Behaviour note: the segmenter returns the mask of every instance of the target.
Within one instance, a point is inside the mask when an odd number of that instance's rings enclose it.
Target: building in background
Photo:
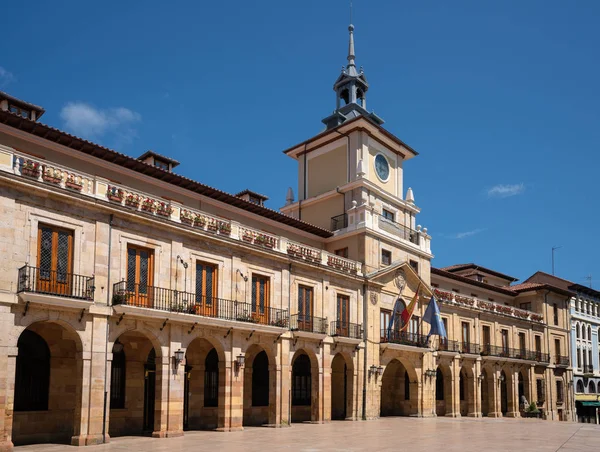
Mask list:
[[[574,384],[576,407],[576,414],[578,422],[600,423],[599,413],[600,405],[600,374],[599,363],[600,317],[600,292],[586,286],[568,281],[542,272],[538,272],[528,279],[531,281],[548,282],[567,289],[574,293],[570,303],[571,325],[571,355],[574,378]]]

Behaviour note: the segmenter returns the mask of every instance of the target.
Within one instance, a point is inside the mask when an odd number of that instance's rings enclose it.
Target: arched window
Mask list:
[[[440,369],[438,367],[436,374],[436,400],[442,401],[445,400],[444,397],[444,380],[443,375]]]
[[[267,355],[265,351],[261,351],[254,359],[252,371],[252,406],[269,406],[269,363]]]
[[[580,325],[578,322],[576,325],[576,338],[579,339],[580,339],[581,335],[581,330]]]
[[[50,351],[45,340],[35,332],[26,329],[20,336],[17,344],[18,350],[18,355],[16,359],[16,367],[14,401],[14,411],[39,411],[48,410],[48,406],[50,375]]]
[[[592,338],[591,326],[588,325],[588,332],[587,336],[588,340],[591,340]]]
[[[579,393],[584,393],[584,388],[582,380],[578,380],[576,384],[576,392]]]
[[[219,370],[218,355],[214,347],[207,355],[205,361],[204,396],[204,407],[218,407]]]
[[[586,332],[585,325],[582,325],[582,331],[581,329],[582,339],[586,340],[584,339],[586,339],[585,334],[586,336]]]
[[[292,404],[299,406],[311,406],[311,365],[309,357],[303,353],[295,359],[292,368],[293,377],[292,384]]]
[[[410,400],[410,383],[409,376],[407,371],[405,371],[404,382],[404,399],[406,400]]]
[[[577,367],[580,368],[582,367],[581,350],[580,348],[577,348]]]
[[[588,385],[588,392],[592,394],[595,394],[596,392],[596,386],[594,382],[592,381],[590,381]]]
[[[118,340],[113,347],[113,357],[111,369],[111,384],[110,405],[111,409],[121,409],[125,408],[126,370],[126,358],[123,345]]]

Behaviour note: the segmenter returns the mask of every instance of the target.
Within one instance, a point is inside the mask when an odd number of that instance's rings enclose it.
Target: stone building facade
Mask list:
[[[249,190],[233,195],[176,174],[177,161],[149,150],[136,159],[40,123],[43,108],[0,93],[0,309],[0,449],[10,450],[14,445],[49,441],[91,446],[121,435],[177,436],[196,429],[238,430],[247,425],[288,426],[291,422],[371,419],[386,415],[519,416],[517,382],[522,369],[530,399],[534,379],[546,380],[549,394],[554,394],[554,380],[568,381],[568,364],[487,356],[452,345],[460,337],[460,319],[467,317],[476,330],[485,316],[490,324],[511,326],[511,335],[524,331],[529,345],[542,336],[541,354],[557,354],[549,337],[559,337],[568,354],[568,310],[562,305],[565,292],[529,290],[503,288],[509,304],[518,299],[533,304],[527,319],[497,311],[482,315],[450,300],[442,305],[450,336],[444,344],[431,340],[420,320],[433,293],[431,279],[453,278],[432,272],[431,236],[418,223],[414,192],[403,187],[404,164],[418,153],[381,126],[384,120],[366,110],[367,79],[355,66],[353,31],[351,26],[348,64],[335,82],[336,112],[323,120],[327,130],[284,152],[298,162],[298,202],[290,195],[281,212],[264,207],[265,197]],[[415,315],[404,331],[389,327],[394,308],[417,296]],[[571,411],[549,397],[542,403],[550,419],[569,418]],[[502,389],[495,385],[504,375],[511,390],[510,409],[502,408]],[[558,303],[560,325],[550,323],[552,302]],[[488,396],[482,396],[480,375],[487,386]]]

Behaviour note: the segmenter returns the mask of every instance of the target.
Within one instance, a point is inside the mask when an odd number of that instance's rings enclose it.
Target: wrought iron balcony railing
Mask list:
[[[428,347],[428,337],[420,334],[403,331],[392,330],[386,329],[381,329],[381,343],[393,343],[397,344],[410,345],[420,347]]]
[[[437,351],[444,351],[459,352],[460,350],[460,344],[458,341],[450,340],[443,338],[440,337],[438,341]]]
[[[522,349],[515,349],[506,347],[502,347],[486,344],[481,346],[481,355],[486,356],[491,356],[508,358],[526,360],[546,363],[550,362],[549,354]]]
[[[331,231],[334,231],[342,229],[347,227],[348,225],[348,217],[347,213],[343,213],[345,214],[338,215],[331,218]]]
[[[289,324],[288,310],[213,297],[209,297],[191,293],[145,285],[126,281],[122,281],[113,285],[112,305],[126,305],[171,312],[191,314],[220,319],[245,322],[287,328]]]
[[[18,280],[17,293],[28,292],[70,298],[74,298],[89,301],[93,301],[95,288],[94,283],[94,277],[85,276],[42,268],[29,266],[25,265],[18,270]]]
[[[321,334],[327,334],[327,318],[314,317],[309,315],[295,314],[290,316],[290,329],[293,331],[300,331],[316,333]]]
[[[461,353],[466,354],[480,354],[481,352],[481,348],[479,344],[475,344],[467,342],[461,342],[460,345],[460,349]]]
[[[554,364],[560,366],[569,366],[570,362],[569,358],[568,356],[556,355],[554,358]]]
[[[332,321],[330,325],[330,336],[339,336],[356,339],[362,339],[362,325],[337,320],[339,321]]]

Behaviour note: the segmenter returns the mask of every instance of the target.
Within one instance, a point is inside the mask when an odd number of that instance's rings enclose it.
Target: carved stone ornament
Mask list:
[[[378,301],[378,294],[375,292],[371,291],[370,296],[370,300],[373,305],[376,305]]]
[[[394,284],[398,289],[401,294],[404,289],[406,285],[406,279],[404,271],[402,269],[398,269],[395,274],[394,279]]]

